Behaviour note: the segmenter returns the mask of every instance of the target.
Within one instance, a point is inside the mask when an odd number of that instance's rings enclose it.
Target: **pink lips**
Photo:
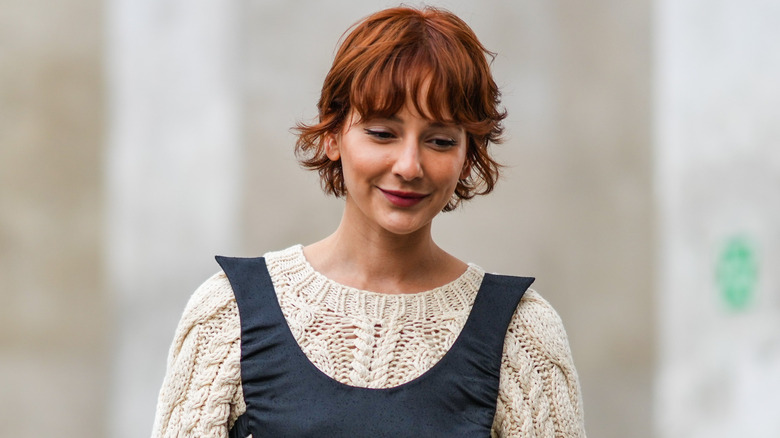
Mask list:
[[[429,195],[419,193],[389,190],[385,190],[380,188],[379,189],[392,204],[399,207],[411,207],[417,204]]]

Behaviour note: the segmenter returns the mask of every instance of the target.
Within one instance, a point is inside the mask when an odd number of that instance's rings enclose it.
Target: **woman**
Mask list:
[[[346,199],[341,223],[332,235],[305,247],[298,245],[254,259],[217,258],[223,270],[205,282],[191,298],[176,333],[157,410],[153,436],[389,437],[410,436],[474,437],[584,436],[579,387],[564,330],[557,314],[536,292],[527,289],[533,279],[486,274],[480,267],[462,262],[435,245],[431,236],[432,221],[439,212],[452,210],[463,200],[492,191],[500,167],[489,154],[489,144],[499,142],[505,113],[499,109],[500,96],[485,56],[491,56],[464,22],[447,11],[431,8],[419,10],[405,7],[379,11],[356,24],[343,41],[323,85],[316,124],[299,124],[296,151],[304,167],[318,170],[326,192]]]

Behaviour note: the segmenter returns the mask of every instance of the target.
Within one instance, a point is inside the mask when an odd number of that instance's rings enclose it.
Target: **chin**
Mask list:
[[[386,224],[381,224],[382,228],[391,233],[401,236],[405,235],[409,235],[419,231],[424,228],[426,224],[414,223],[384,223]]]

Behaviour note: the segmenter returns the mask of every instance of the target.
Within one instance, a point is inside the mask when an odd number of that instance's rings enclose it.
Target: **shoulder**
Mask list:
[[[240,336],[240,325],[237,308],[233,291],[225,274],[220,271],[209,278],[198,287],[192,295],[185,307],[178,325],[173,345],[174,349],[184,343],[187,338],[193,338],[193,331],[198,332],[203,331],[210,332],[212,336],[196,336],[201,343],[213,344],[224,343],[231,343]]]
[[[529,289],[524,295],[518,306],[507,330],[504,353],[504,360],[517,367],[522,363],[538,370],[549,369],[558,369],[569,381],[576,382],[577,378],[567,334],[560,316],[549,302],[533,289]]]
[[[235,305],[235,299],[232,288],[228,279],[224,272],[220,271],[209,278],[200,285],[191,296],[184,310],[184,314],[196,319],[200,319],[207,318],[215,313],[231,305]]]
[[[523,296],[516,310],[509,328],[509,334],[521,337],[533,342],[533,347],[552,356],[570,356],[568,340],[562,320],[551,304],[533,289],[529,289]]]

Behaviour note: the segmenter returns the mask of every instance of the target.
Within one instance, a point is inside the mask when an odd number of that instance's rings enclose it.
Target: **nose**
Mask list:
[[[392,169],[393,173],[405,180],[410,181],[422,177],[423,171],[420,154],[420,148],[416,139],[411,139],[401,144]]]

